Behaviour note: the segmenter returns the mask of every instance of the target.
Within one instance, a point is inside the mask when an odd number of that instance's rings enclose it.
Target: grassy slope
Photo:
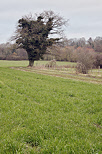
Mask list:
[[[71,66],[75,66],[76,64],[77,63],[65,62],[61,62],[57,61],[57,65],[62,67],[62,68],[56,69],[43,69],[43,65],[44,65],[50,61],[35,61],[35,67],[33,68],[29,68],[25,66],[28,66],[28,61],[8,61],[0,60],[0,67],[13,67],[17,69],[25,71],[38,73],[40,74],[51,75],[65,78],[69,78],[71,79],[84,81],[89,82],[100,84],[102,84],[102,69],[98,70],[95,70],[95,69],[89,72],[90,73],[86,75],[80,74],[76,74],[75,68],[71,68],[63,69],[64,64],[65,65]]]
[[[33,73],[25,72],[14,70],[7,68],[0,68],[0,107],[1,111],[0,120],[0,137],[1,135],[0,144],[0,153],[33,153],[76,153],[89,153],[102,153],[102,85],[98,85],[65,79],[47,76]]]

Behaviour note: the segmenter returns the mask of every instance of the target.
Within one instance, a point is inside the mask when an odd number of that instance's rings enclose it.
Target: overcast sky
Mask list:
[[[15,29],[16,31],[17,22],[22,16],[27,15],[30,13],[34,14],[43,12],[45,10],[51,10],[55,12],[56,13],[58,13],[66,19],[69,19],[69,24],[66,28],[66,29],[65,33],[68,39],[73,38],[79,38],[84,37],[87,39],[90,37],[94,38],[97,36],[101,36],[102,38],[102,0],[2,0],[0,3],[0,44],[2,43],[6,43],[9,39],[14,33]]]

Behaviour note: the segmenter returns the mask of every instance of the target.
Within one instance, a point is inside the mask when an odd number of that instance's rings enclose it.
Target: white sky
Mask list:
[[[94,38],[97,36],[101,36],[102,38],[102,0],[4,0],[0,2],[0,44],[2,43],[6,43],[13,34],[16,29],[17,23],[17,22],[22,16],[27,15],[30,13],[34,14],[43,12],[45,10],[51,10],[55,12],[56,13],[58,13],[66,19],[69,19],[69,24],[66,28],[65,34],[68,39],[73,38],[79,38],[84,37],[87,39],[90,37]]]

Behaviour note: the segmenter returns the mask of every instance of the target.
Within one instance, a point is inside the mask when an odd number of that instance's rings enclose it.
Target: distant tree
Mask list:
[[[84,37],[83,37],[79,39],[78,39],[76,43],[76,47],[85,47],[86,43],[86,41]]]
[[[76,38],[72,38],[68,40],[68,42],[69,46],[73,46],[76,47],[77,41],[77,39]]]
[[[94,42],[92,38],[90,37],[87,42],[88,43],[88,47],[95,49],[94,48]]]
[[[100,53],[96,53],[95,56],[94,66],[97,68],[99,67],[102,68],[102,54]]]
[[[102,54],[102,37],[96,37],[94,41],[94,50],[97,52],[101,52]]]
[[[22,48],[26,50],[28,55],[29,65],[30,66],[32,67],[34,63],[35,60],[40,60],[38,59],[42,58],[46,51],[47,47],[52,46],[52,44],[57,42],[61,39],[59,37],[57,38],[54,37],[54,34],[60,34],[62,33],[62,29],[63,25],[65,25],[67,21],[66,21],[61,17],[58,15],[57,15],[52,11],[45,11],[39,15],[35,15],[37,16],[37,19],[32,18],[32,16],[26,16],[21,19],[19,19],[17,28],[16,33],[14,37],[19,48]],[[53,38],[49,37],[49,36],[53,35]]]
[[[10,51],[11,44],[7,42],[8,43],[2,44],[0,44],[0,59],[5,59],[3,60],[7,59],[7,58],[11,53],[11,49]]]
[[[67,42],[69,46],[73,46],[75,48],[81,47],[85,47],[86,45],[86,41],[84,37],[78,39],[77,38],[71,39],[70,38]],[[66,41],[66,40],[65,39],[65,41]]]

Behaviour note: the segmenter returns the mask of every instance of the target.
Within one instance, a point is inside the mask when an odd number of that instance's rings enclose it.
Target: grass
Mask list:
[[[9,63],[0,67],[0,154],[26,154],[28,153],[33,154],[39,153],[46,154],[50,153],[73,154],[102,154],[102,85],[67,79],[51,76],[41,74],[37,74],[37,72],[31,72],[23,71],[7,68],[13,64]],[[20,63],[14,66],[22,66]],[[26,65],[23,65],[24,69]]]
[[[21,66],[26,67],[28,65],[28,61],[24,60],[26,61],[12,61],[4,60],[0,60],[0,67],[20,67]]]
[[[89,74],[76,74],[75,68],[74,68],[76,64],[77,63],[65,62],[58,62],[57,60],[57,66],[59,67],[52,69],[53,68],[48,69],[44,68],[44,67],[48,61],[35,61],[35,67],[33,68],[29,68],[25,66],[28,66],[28,61],[5,61],[1,60],[0,62],[0,66],[3,67],[14,67],[14,69],[18,69],[24,71],[33,72],[41,74],[50,75],[71,79],[84,81],[86,82],[90,82],[100,84],[102,84],[102,69],[98,70],[100,69],[94,69],[90,71],[89,70]],[[68,66],[68,68],[65,68],[65,66]]]
[[[0,67],[18,67],[23,66],[24,67],[28,66],[28,61],[24,60],[26,61],[22,60],[24,61],[12,61],[4,60],[0,60]],[[67,62],[61,62],[57,61],[57,65],[60,65],[58,66],[63,65],[72,65],[70,66],[75,65],[75,63]],[[49,62],[47,61],[35,61],[34,65],[36,66],[39,65],[44,65]]]
[[[76,74],[76,72],[74,68],[68,68],[67,71],[65,67],[65,69],[61,68],[63,69],[51,69],[41,68],[43,67],[39,68],[35,68],[37,67],[31,68],[26,68],[22,67],[20,68],[18,67],[15,69],[29,72],[37,73],[41,74],[54,76],[58,77],[62,77],[63,78],[77,80],[86,82],[90,82],[100,84],[102,84],[102,72],[98,73],[96,70],[95,72],[90,74],[91,73],[87,74]]]

